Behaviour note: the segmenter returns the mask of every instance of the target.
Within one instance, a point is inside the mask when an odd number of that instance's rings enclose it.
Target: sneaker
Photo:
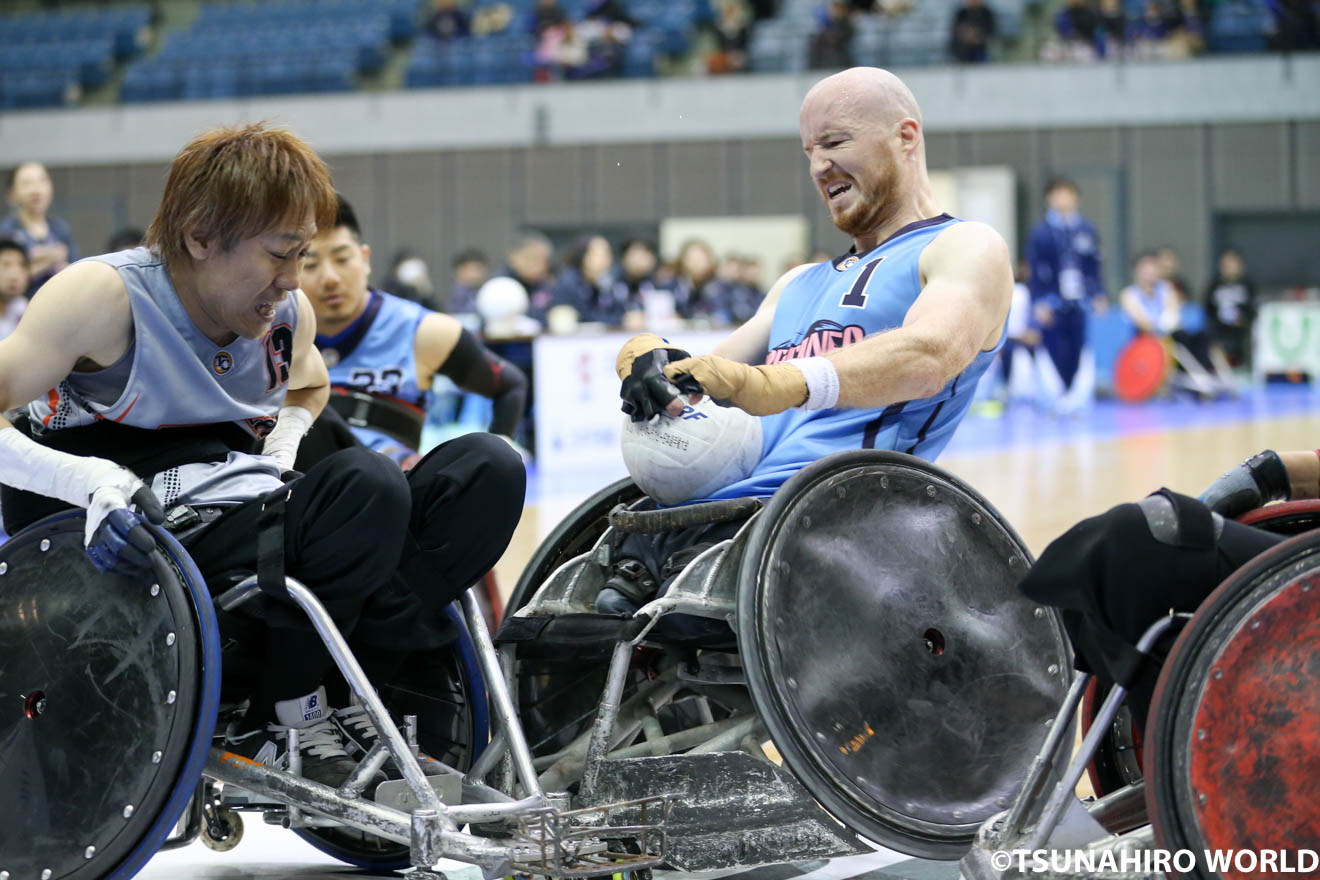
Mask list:
[[[379,739],[377,730],[364,708],[356,703],[346,708],[335,710],[331,716],[331,722],[335,724],[343,739],[346,750],[354,759],[360,761]],[[418,762],[424,774],[429,776],[443,774],[442,764],[419,749],[417,756]],[[387,759],[382,769],[388,779],[393,780],[403,779],[402,774],[393,760]]]
[[[238,733],[237,722],[231,723],[225,739],[228,750],[264,765],[288,770],[288,739],[290,730],[297,728],[301,763],[301,776],[336,789],[347,780],[358,764],[347,752],[339,729],[325,713],[325,691],[321,688],[316,692],[297,699],[276,702],[277,722],[249,731]],[[375,782],[384,781],[384,776],[379,774]]]

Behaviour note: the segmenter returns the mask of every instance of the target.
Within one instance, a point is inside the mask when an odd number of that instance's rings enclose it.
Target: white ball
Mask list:
[[[526,290],[520,282],[513,278],[501,276],[487,280],[480,288],[477,294],[475,303],[477,312],[488,322],[504,321],[525,314],[529,305],[529,298]]]
[[[623,457],[633,481],[659,504],[670,506],[703,497],[749,476],[760,461],[762,449],[761,419],[736,408],[719,406],[707,397],[694,406],[686,406],[682,415],[676,419],[663,415],[646,422],[625,421],[622,438]]]

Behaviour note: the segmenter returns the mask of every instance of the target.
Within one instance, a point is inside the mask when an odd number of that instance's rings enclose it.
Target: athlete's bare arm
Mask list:
[[[462,333],[463,327],[458,321],[449,315],[438,313],[432,313],[425,316],[419,324],[416,332],[414,346],[418,386],[425,390],[431,387],[434,375],[438,372],[448,359]]]
[[[711,353],[715,355],[748,364],[762,363],[769,349],[770,336],[776,305],[785,287],[795,278],[813,264],[803,264],[784,273],[768,291],[753,317],[720,342]],[[681,403],[678,408],[681,412]]]
[[[300,289],[292,294],[297,297],[299,313],[293,348],[293,362],[290,368],[289,382],[284,406],[299,406],[308,410],[314,417],[319,415],[328,400],[330,386],[328,372],[323,359],[314,344],[316,325],[313,307],[304,293]]]
[[[923,289],[907,313],[903,326],[868,338],[827,354],[838,372],[840,385],[838,407],[875,408],[902,401],[931,397],[968,366],[980,351],[990,349],[997,343],[1011,302],[1013,279],[1008,248],[999,234],[984,224],[968,222],[955,225],[942,233],[923,251],[919,264]]]
[[[14,333],[0,341],[0,413],[45,395],[75,369],[96,370],[115,363],[130,348],[133,331],[132,312],[125,285],[114,267],[98,262],[82,262],[64,269],[41,287],[25,311]],[[0,430],[11,425],[0,415]]]

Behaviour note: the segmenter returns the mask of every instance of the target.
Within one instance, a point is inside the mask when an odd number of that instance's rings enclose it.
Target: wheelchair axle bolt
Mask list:
[[[133,805],[126,805],[123,809],[122,814],[123,818],[128,819],[133,815],[134,809]]]
[[[926,494],[930,497],[935,497],[936,493],[936,488],[932,485],[928,485],[926,488]]]
[[[40,876],[42,880],[50,880],[53,873],[51,869],[48,868],[43,870]]]
[[[50,547],[50,543],[49,539],[43,539],[40,543],[40,551],[44,552],[48,551]],[[49,869],[46,870],[49,871]]]
[[[974,525],[980,525],[982,521],[982,516],[978,513],[972,513],[971,520]]]
[[[1046,613],[1044,609],[1040,607],[1035,608],[1033,613],[1036,619],[1043,619]]]
[[[176,637],[175,633],[168,633],[166,640],[166,646],[171,646],[175,645]]]
[[[1047,668],[1047,673],[1052,676],[1057,674],[1059,670],[1058,665],[1054,664],[1050,664]]]
[[[9,880],[11,874],[7,871],[0,871],[0,880]]]
[[[160,588],[159,584],[152,584],[150,591],[150,596],[154,597],[158,596],[160,592]]]
[[[177,696],[177,691],[171,690],[167,695],[166,703],[171,705],[175,703]]]
[[[96,850],[95,846],[88,846],[85,851],[84,854],[85,859],[91,860],[95,854]]]
[[[0,563],[0,575],[4,575],[7,571],[7,563]]]
[[[163,756],[162,751],[155,751],[152,755],[152,764],[159,764]]]

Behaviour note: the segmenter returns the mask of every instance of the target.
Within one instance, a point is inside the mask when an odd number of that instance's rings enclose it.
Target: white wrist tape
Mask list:
[[[806,381],[808,392],[807,400],[797,408],[810,411],[833,408],[837,404],[840,390],[840,382],[836,368],[828,358],[818,356],[801,359],[794,359],[786,362],[799,369]]]
[[[101,489],[114,488],[125,500],[145,484],[130,471],[106,459],[74,455],[47,448],[35,442],[16,428],[8,427],[0,430],[0,482],[15,488],[62,500],[82,508],[88,507],[94,493]]]
[[[310,411],[300,406],[283,406],[279,412],[276,425],[266,437],[263,444],[262,453],[274,457],[282,471],[293,469],[300,441],[310,428],[314,421],[314,417]]]

